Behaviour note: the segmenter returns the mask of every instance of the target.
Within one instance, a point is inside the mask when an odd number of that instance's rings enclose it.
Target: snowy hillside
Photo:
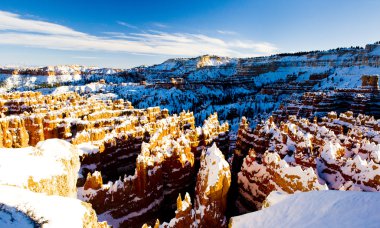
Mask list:
[[[317,227],[378,227],[380,219],[376,211],[380,210],[380,193],[341,191],[314,191],[294,194],[283,197],[277,197],[276,202],[272,202],[271,206],[262,210],[231,218],[230,223],[231,227],[235,228],[266,227]]]

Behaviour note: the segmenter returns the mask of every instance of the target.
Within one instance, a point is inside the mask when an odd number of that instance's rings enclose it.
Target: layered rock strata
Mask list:
[[[282,107],[278,110],[274,111],[273,115],[278,122],[286,119],[288,115],[295,115],[307,118],[320,117],[327,115],[328,112],[334,111],[339,114],[348,111],[353,111],[354,114],[365,114],[374,116],[379,119],[380,115],[380,108],[379,104],[380,98],[379,87],[378,83],[379,77],[378,75],[362,75],[361,87],[357,88],[334,89],[329,92],[307,92],[303,93],[297,98],[291,97],[287,105]]]

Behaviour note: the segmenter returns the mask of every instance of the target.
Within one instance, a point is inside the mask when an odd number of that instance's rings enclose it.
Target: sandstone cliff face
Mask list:
[[[161,226],[159,223],[159,219],[155,225],[155,228],[158,227],[162,227],[166,228],[173,227],[179,227],[177,228],[184,227],[192,227],[197,226],[194,216],[195,211],[192,206],[190,195],[186,192],[183,202],[180,194],[179,197],[178,195],[176,207],[177,205],[177,209],[175,212],[175,218],[171,219],[169,223],[163,223]]]
[[[93,176],[88,176],[84,189],[79,191],[79,197],[86,201],[91,202],[100,217],[108,220],[113,225],[117,227],[136,226],[150,220],[154,220],[155,216],[162,207],[165,200],[170,202],[173,194],[177,195],[184,188],[191,184],[191,175],[193,171],[194,155],[192,154],[189,140],[185,134],[181,131],[182,126],[188,124],[186,114],[181,117],[176,116],[164,118],[153,123],[157,116],[153,114],[142,120],[145,125],[140,126],[141,132],[146,132],[148,143],[140,142],[140,145],[132,144],[135,142],[133,134],[123,140],[132,145],[139,154],[135,160],[136,170],[134,174],[114,183],[102,184],[96,187],[92,183]],[[99,167],[100,169],[103,161],[99,158]],[[91,153],[88,158],[94,157]],[[123,162],[118,165],[123,167]],[[175,199],[171,202],[175,204]],[[150,118],[152,122],[148,122]],[[132,204],[129,202],[137,202]]]
[[[0,74],[10,74],[24,76],[44,76],[77,75],[100,74],[114,74],[121,71],[120,69],[100,68],[80,66],[81,65],[56,65],[58,66],[35,67],[26,67],[28,68],[19,67],[15,69],[13,68],[0,68]]]
[[[0,146],[5,147],[10,147],[19,148],[28,146],[29,138],[28,134],[25,128],[25,122],[22,118],[14,116],[7,118],[1,118],[0,122],[1,126],[0,133],[1,138],[0,136],[1,143],[0,141]]]
[[[34,149],[29,148],[13,149],[19,152],[8,156],[25,156],[36,161],[25,168],[31,169],[30,175],[20,174],[20,178],[14,180],[2,178],[2,184],[19,186],[36,192],[72,196],[76,194],[75,185],[77,177],[78,164],[77,157],[79,153],[82,161],[80,172],[78,197],[92,204],[101,220],[106,220],[116,226],[140,226],[146,222],[153,224],[157,217],[166,221],[174,216],[173,224],[201,226],[225,226],[227,192],[232,180],[238,190],[237,206],[243,211],[261,208],[264,200],[274,190],[289,193],[326,189],[379,191],[377,167],[380,161],[379,150],[380,137],[377,137],[380,125],[373,117],[362,115],[355,116],[351,111],[343,114],[330,113],[320,120],[299,119],[294,116],[288,117],[280,124],[277,118],[270,118],[252,130],[247,120],[243,117],[238,133],[236,148],[232,162],[232,176],[221,155],[229,156],[229,124],[220,124],[216,113],[206,119],[202,127],[196,127],[193,113],[183,112],[178,115],[169,115],[167,110],[162,110],[156,107],[145,109],[134,109],[129,102],[121,100],[110,101],[88,100],[73,93],[44,96],[38,93],[3,94],[2,102],[9,101],[1,116],[1,141],[3,147],[24,147],[28,145],[37,145]],[[178,195],[194,191],[194,203],[189,203],[189,197],[177,199]],[[46,167],[56,163],[51,173],[39,172],[35,167]],[[55,137],[64,139],[76,145],[79,151],[66,142],[48,139]],[[312,99],[304,99],[305,104],[312,104]],[[214,175],[223,177],[212,179],[208,178]],[[55,148],[55,153],[50,153],[50,148]],[[198,173],[197,183],[193,176]],[[210,169],[215,163],[220,166]],[[371,86],[372,79],[366,79]],[[68,155],[69,150],[77,151]],[[177,213],[172,213],[177,205]],[[211,159],[208,154],[216,155]],[[24,161],[20,158],[14,160]]]
[[[243,59],[240,60],[237,66],[237,76],[257,76],[261,74],[274,71],[279,68],[296,67],[335,67],[364,66],[373,66],[375,67],[380,65],[380,60],[379,56],[370,54],[369,50],[361,49],[344,49],[340,50],[335,50],[319,52],[301,53],[293,55],[289,54],[273,55],[273,56],[253,58]],[[350,55],[350,57],[345,56],[345,54]]]
[[[242,119],[238,133],[236,147],[231,163],[232,171],[225,159],[230,156],[228,123],[220,124],[217,113],[209,116],[200,128],[195,126],[195,118],[192,112],[169,115],[169,111],[154,107],[143,109],[134,109],[129,102],[122,100],[98,100],[82,97],[75,93],[66,93],[58,95],[48,95],[26,92],[27,93],[2,94],[0,101],[4,103],[0,120],[0,147],[22,147],[15,149],[0,149],[0,185],[11,185],[50,195],[75,196],[84,201],[90,203],[102,221],[107,221],[116,227],[140,227],[145,223],[160,226],[156,219],[163,221],[162,227],[226,227],[227,200],[236,204],[240,212],[263,208],[265,199],[273,191],[288,193],[326,189],[345,190],[379,191],[380,139],[379,135],[380,123],[372,117],[351,112],[338,114],[333,112],[322,118],[307,119],[284,115],[281,123],[279,115],[259,123],[254,129],[250,128],[246,117]],[[303,100],[305,107],[312,105],[319,95],[311,94]],[[229,199],[228,193],[231,185],[235,191],[236,199]],[[365,97],[357,96],[355,101],[360,109]],[[24,164],[24,173],[16,172],[20,164]],[[373,87],[373,79],[366,78],[366,84]],[[18,178],[11,178],[7,172],[15,173]],[[314,74],[314,80],[322,77]],[[17,161],[18,165],[8,161]],[[76,193],[76,182],[79,189]],[[81,161],[80,170],[78,156]]]
[[[291,97],[287,103],[288,104],[280,109],[275,111],[273,115],[278,122],[285,119],[287,115],[296,115],[307,118],[318,117],[322,117],[332,111],[336,112],[339,114],[348,111],[352,111],[355,115],[362,114],[371,115],[379,119],[380,115],[380,111],[378,103],[380,99],[379,94],[379,87],[378,83],[379,77],[378,75],[361,75],[361,86],[358,88],[353,88],[349,87],[331,90],[330,92],[310,92],[308,91],[303,93],[298,97]]]
[[[380,178],[378,158],[378,149],[376,144],[366,144],[371,148],[368,153],[362,153],[355,155],[348,156],[344,154],[347,149],[338,144],[329,143],[325,146],[321,155],[319,166],[320,177],[324,178],[329,185],[331,189],[340,190],[373,191],[380,191]]]
[[[206,55],[198,57],[198,61],[196,65],[197,68],[201,68],[209,66],[216,66],[225,65],[225,64],[230,62],[232,60],[230,59],[225,57],[213,56]]]
[[[213,56],[201,56],[196,58],[178,59],[172,59],[157,65],[145,67],[138,67],[118,73],[118,69],[88,69],[78,66],[59,66],[36,69],[0,69],[0,82],[5,85],[5,89],[26,90],[30,88],[48,87],[43,92],[73,91],[87,95],[95,93],[97,97],[116,96],[130,100],[136,107],[141,108],[156,106],[167,108],[172,112],[178,113],[184,110],[194,111],[197,125],[201,124],[204,118],[217,111],[221,120],[228,120],[231,124],[233,131],[237,130],[240,116],[245,115],[253,119],[267,118],[267,114],[277,109],[281,103],[286,104],[290,101],[298,101],[305,92],[333,92],[335,87],[360,89],[360,76],[379,72],[380,60],[378,53],[379,44],[372,44],[364,48],[340,48],[333,50],[274,55],[265,57],[234,59]],[[379,114],[378,100],[371,99],[369,104],[363,101],[354,101],[361,105],[368,104],[366,108],[349,105],[351,110],[363,110],[370,115],[375,115]],[[289,114],[297,114],[295,109],[300,109],[299,115],[309,115],[313,108],[304,105],[301,107],[289,106]],[[179,87],[170,83],[169,78],[177,78],[183,85]],[[338,99],[336,105],[344,112],[344,99]],[[377,82],[374,78],[362,84],[372,86]],[[144,81],[143,85],[122,83],[130,81],[138,82]],[[322,108],[329,108],[326,102],[318,102]],[[354,97],[347,90],[347,96]],[[327,99],[332,98],[327,94]],[[16,76],[11,76],[13,72]],[[360,91],[355,93],[362,94]]]
[[[151,106],[159,106],[178,113],[184,110],[190,110],[194,112],[197,125],[201,124],[204,118],[217,111],[221,120],[228,120],[231,124],[233,131],[237,130],[240,116],[244,115],[255,118],[266,118],[268,113],[278,108],[281,103],[287,104],[289,100],[298,100],[303,93],[313,91],[333,91],[334,87],[347,88],[352,84],[357,89],[360,85],[360,76],[376,72],[379,65],[379,55],[370,53],[370,49],[347,48],[327,51],[305,53],[287,54],[255,58],[233,59],[214,56],[204,56],[188,59],[173,59],[160,64],[149,67],[140,67],[128,70],[118,74],[112,69],[114,78],[105,72],[71,66],[64,68],[71,69],[69,74],[63,73],[66,77],[77,75],[60,84],[60,75],[65,71],[59,67],[48,67],[43,69],[43,74],[38,77],[34,72],[29,75],[19,72],[21,76],[9,77],[9,70],[4,70],[4,75],[0,75],[0,80],[16,89],[24,90],[29,87],[49,86],[43,92],[73,91],[86,95],[96,94],[94,97],[116,96],[130,100],[136,107],[143,108]],[[177,78],[182,86],[177,86],[170,83],[169,78]],[[131,81],[135,82],[146,81],[141,85],[130,85],[122,82]],[[300,113],[309,114],[310,108],[303,106]],[[298,94],[297,99],[290,99],[291,94]],[[93,78],[98,78],[99,83],[94,83]],[[70,87],[62,86],[70,83]],[[56,76],[42,76],[51,74]],[[30,69],[31,73],[36,69]],[[366,103],[360,100],[361,104]],[[79,72],[78,76],[75,72]]]

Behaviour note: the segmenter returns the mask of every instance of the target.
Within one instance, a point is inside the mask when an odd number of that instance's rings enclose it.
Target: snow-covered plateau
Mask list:
[[[221,120],[229,122],[233,132],[237,130],[241,115],[254,120],[252,124],[268,117],[271,112],[291,100],[298,99],[305,92],[317,91],[332,92],[337,89],[360,88],[362,75],[380,74],[380,49],[377,44],[370,44],[363,48],[342,48],[326,51],[318,51],[290,54],[282,54],[265,57],[247,58],[238,59],[213,56],[203,56],[195,58],[188,58],[170,59],[158,65],[139,67],[123,70],[117,69],[76,66],[61,66],[34,68],[1,68],[0,73],[0,91],[22,91],[31,90],[40,91],[46,94],[52,94],[73,91],[90,96],[94,95],[100,99],[112,99],[123,98],[131,101],[135,107],[142,108],[157,106],[168,109],[172,113],[178,113],[185,109],[195,112],[196,121],[199,125],[211,113],[217,112]]]

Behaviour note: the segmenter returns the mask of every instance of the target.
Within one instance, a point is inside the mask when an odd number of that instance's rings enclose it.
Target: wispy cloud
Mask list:
[[[153,26],[160,28],[168,28],[169,26],[165,24],[157,22],[152,23]]]
[[[218,30],[216,31],[220,34],[227,35],[237,35],[238,33],[234,31],[224,30]]]
[[[117,21],[117,25],[118,23],[119,25],[133,29],[138,29],[138,27],[134,25],[121,21]]]
[[[264,55],[275,53],[277,49],[274,45],[266,42],[255,42],[248,40],[226,40],[201,34],[181,33],[170,33],[159,31],[150,30],[145,32],[131,33],[127,34],[118,32],[105,32],[103,36],[97,36],[78,31],[68,27],[53,23],[38,20],[22,18],[20,15],[2,11],[0,11],[0,44],[25,46],[54,49],[59,50],[74,50],[124,52],[139,54],[194,56],[205,54],[212,54],[237,57]]]
[[[111,36],[116,36],[114,37],[119,36],[125,36],[125,33],[119,32],[103,32],[103,34]]]
[[[78,59],[98,59],[98,57],[92,56],[74,56],[71,58]]]
[[[17,31],[26,33],[27,32],[40,33],[54,35],[77,36],[75,37],[85,36],[86,34],[76,31],[67,27],[56,24],[38,20],[28,19],[22,19],[19,15],[11,13],[4,11],[0,11],[0,31]]]

